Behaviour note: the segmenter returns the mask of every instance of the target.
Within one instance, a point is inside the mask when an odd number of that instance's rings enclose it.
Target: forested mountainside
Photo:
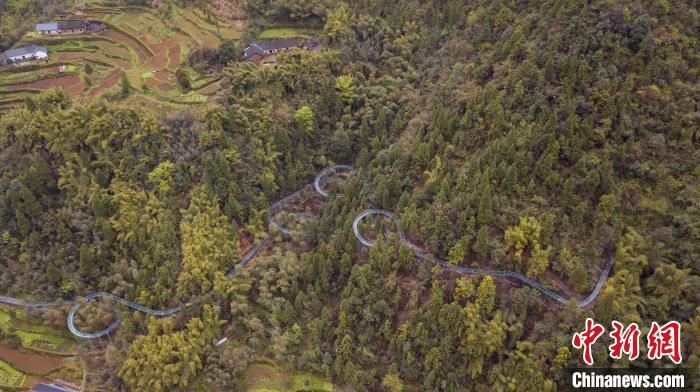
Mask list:
[[[4,0],[0,2],[0,49],[4,50],[12,46],[27,31],[31,29],[38,20],[44,20],[53,16],[64,7],[67,2],[63,0]]]
[[[60,89],[38,95],[0,117],[0,293],[16,297],[69,299],[102,290],[159,310],[212,291],[200,305],[167,319],[120,309],[121,326],[95,365],[89,381],[107,390],[242,389],[243,370],[256,358],[263,357],[327,378],[351,391],[554,390],[565,375],[561,369],[582,365],[580,353],[570,348],[571,337],[589,316],[609,327],[610,321],[638,322],[645,335],[652,322],[681,321],[684,366],[696,371],[700,365],[700,176],[699,49],[700,14],[694,1],[416,1],[248,1],[244,7],[253,28],[274,22],[323,24],[324,50],[280,53],[274,66],[232,61],[223,69],[224,89],[216,103],[159,114],[117,102],[72,103]],[[561,306],[530,289],[496,279],[467,278],[421,262],[391,234],[368,251],[358,243],[351,228],[354,215],[370,206],[394,211],[410,242],[459,266],[518,271],[569,298],[581,299],[590,293],[607,260],[614,259],[613,271],[598,299],[586,309]],[[356,165],[340,197],[332,197],[294,240],[272,235],[263,252],[229,281],[223,277],[255,240],[268,236],[268,205],[310,182],[321,168],[335,163]],[[593,346],[596,366],[663,366],[671,362],[610,360],[605,343]],[[97,309],[81,320],[83,330],[100,330],[112,320],[111,310]],[[65,309],[44,309],[46,323],[65,326]],[[223,335],[235,343],[219,347],[211,343]]]

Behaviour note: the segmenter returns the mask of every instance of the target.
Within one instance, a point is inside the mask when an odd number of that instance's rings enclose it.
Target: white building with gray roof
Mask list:
[[[4,53],[4,58],[6,62],[19,63],[28,61],[41,60],[48,60],[48,49],[37,45],[30,45],[6,50]]]

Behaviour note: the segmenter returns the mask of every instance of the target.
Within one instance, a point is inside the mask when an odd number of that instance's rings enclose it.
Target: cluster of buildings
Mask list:
[[[105,24],[92,22],[85,20],[66,20],[36,24],[36,32],[40,35],[56,36],[67,35],[86,34],[100,32],[106,29]],[[48,49],[38,45],[28,45],[26,46],[10,49],[0,54],[0,64],[4,63],[17,64],[34,61],[48,61]]]
[[[285,39],[262,40],[250,43],[244,50],[244,59],[258,63],[262,62],[264,58],[273,56],[282,51],[288,51],[294,48],[301,48],[307,50],[316,50],[320,44],[320,39],[289,38]],[[107,29],[105,24],[84,20],[62,20],[36,24],[35,30],[38,35],[45,36],[59,36],[96,33]],[[6,63],[17,64],[33,61],[48,61],[48,49],[38,45],[29,45],[21,47],[10,49],[0,54],[0,64]]]
[[[86,20],[65,20],[63,21],[51,22],[36,24],[36,32],[41,35],[69,35],[91,33],[99,32],[105,30],[106,26],[101,23],[90,22]]]
[[[290,39],[282,39],[266,40],[254,42],[244,49],[244,59],[247,60],[259,63],[266,57],[273,56],[279,52],[291,50],[293,48],[300,48],[308,50],[313,50],[320,46],[320,39],[288,38]]]
[[[301,48],[307,50],[316,50],[320,44],[320,39],[289,38],[285,39],[262,40],[250,43],[244,50],[244,59],[255,62],[260,63],[267,57],[273,56],[282,51],[288,51],[294,48]],[[97,33],[107,29],[105,24],[84,20],[62,20],[36,24],[35,30],[38,35],[45,36],[60,36]],[[48,61],[48,49],[38,45],[29,45],[21,47],[10,49],[0,54],[0,64],[6,63],[17,64],[34,61]]]

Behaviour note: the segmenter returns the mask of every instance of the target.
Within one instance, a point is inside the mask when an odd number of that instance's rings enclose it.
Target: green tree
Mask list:
[[[347,104],[351,104],[356,98],[355,88],[352,76],[348,75],[341,75],[336,78],[335,88],[343,101]]]
[[[573,357],[568,347],[564,346],[557,349],[557,353],[553,361],[552,360],[552,365],[550,371],[554,372],[566,367],[567,363]]]
[[[312,110],[308,106],[304,105],[297,110],[295,114],[295,118],[297,126],[297,129],[304,132],[309,135],[313,134],[315,126],[315,116]]]
[[[239,53],[239,49],[235,40],[229,39],[225,39],[221,41],[218,49],[218,53],[219,61],[224,64],[228,64],[229,62],[233,61],[237,58]]]
[[[527,276],[533,278],[537,277],[543,273],[547,269],[549,265],[549,248],[543,249],[539,244],[535,244],[534,248],[530,257],[528,261]]]
[[[460,302],[465,302],[471,299],[474,293],[474,286],[470,277],[462,276],[456,280],[456,285],[454,291],[455,299]]]
[[[476,241],[473,246],[474,251],[478,253],[480,256],[485,257],[489,249],[490,245],[490,237],[488,232],[488,228],[486,226],[482,226],[479,230]]]
[[[174,176],[175,166],[172,162],[168,161],[164,161],[159,164],[155,169],[148,174],[148,181],[156,186],[158,190],[161,195],[169,195],[173,189],[174,183],[173,174]]]
[[[480,200],[478,209],[477,222],[481,225],[488,225],[490,222],[493,215],[493,203],[492,198],[491,189],[490,185],[487,185],[482,194]]]
[[[178,68],[175,73],[175,75],[176,81],[179,87],[184,91],[188,91],[191,87],[191,83],[189,75],[187,71],[182,68]]]
[[[389,392],[401,392],[404,390],[404,386],[399,374],[393,366],[387,373],[384,377],[381,384],[384,389]]]
[[[449,250],[448,261],[452,264],[457,265],[463,262],[466,256],[469,245],[466,238],[462,238]]]
[[[334,44],[349,38],[351,31],[350,19],[348,9],[344,4],[329,13],[327,17],[327,21],[324,27],[324,33],[331,44]]]
[[[476,295],[475,303],[478,307],[484,316],[490,315],[493,310],[495,302],[496,293],[496,289],[495,285],[491,276],[487,276],[483,278],[478,287]]]
[[[129,81],[124,72],[122,72],[120,77],[119,86],[120,93],[121,97],[127,97],[131,92],[133,88],[132,87]]]

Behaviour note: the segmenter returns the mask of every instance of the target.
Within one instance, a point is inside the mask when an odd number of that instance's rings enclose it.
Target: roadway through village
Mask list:
[[[537,282],[517,272],[475,269],[451,264],[421,250],[407,240],[400,226],[399,219],[391,212],[380,209],[368,209],[355,216],[353,223],[353,231],[359,242],[366,247],[371,247],[376,244],[363,235],[360,229],[360,223],[369,216],[382,216],[389,219],[394,223],[401,242],[410,247],[419,260],[432,263],[459,274],[477,276],[491,276],[513,280],[534,288],[543,295],[565,305],[574,301],[579,308],[587,307],[598,295],[605,283],[613,265],[613,259],[609,260],[603,270],[594,289],[589,296],[580,301],[567,299]],[[178,313],[187,308],[199,304],[205,296],[198,297],[187,303],[163,310],[155,310],[106,292],[94,292],[86,295],[82,301],[33,301],[4,296],[0,296],[0,303],[21,307],[36,308],[71,305],[67,318],[67,327],[73,335],[82,339],[96,339],[105,337],[114,331],[120,324],[118,316],[114,322],[104,329],[96,332],[82,332],[75,325],[75,316],[80,306],[100,298],[107,298],[134,310],[158,317],[167,317]],[[322,169],[312,183],[270,205],[268,223],[273,228],[283,234],[288,235],[294,234],[295,230],[287,228],[275,220],[276,214],[284,207],[312,188],[325,199],[330,195],[323,187],[322,180],[331,175],[348,174],[355,171],[354,167],[347,165],[338,165]],[[230,279],[239,269],[243,267],[269,242],[263,238],[247,251],[233,269],[225,275]],[[314,219],[314,215],[307,212],[295,212],[290,215],[300,219]]]

